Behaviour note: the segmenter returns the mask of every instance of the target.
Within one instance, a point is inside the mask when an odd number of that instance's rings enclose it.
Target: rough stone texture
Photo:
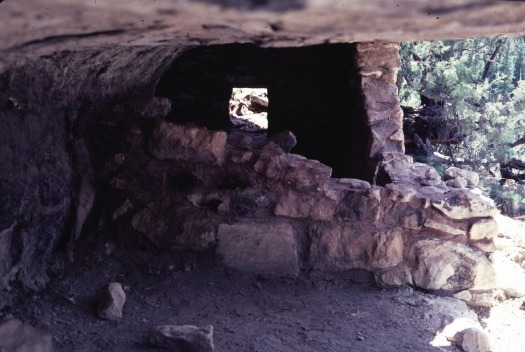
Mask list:
[[[42,287],[47,281],[48,265],[57,249],[66,245],[71,249],[82,228],[91,208],[94,197],[94,171],[91,162],[93,156],[88,144],[89,127],[104,105],[125,91],[151,93],[161,71],[168,64],[167,57],[176,57],[174,48],[151,49],[146,53],[140,48],[115,47],[94,49],[78,52],[59,52],[34,60],[28,59],[0,70],[0,101],[5,102],[9,99],[19,101],[17,108],[7,109],[4,103],[0,104],[2,140],[0,144],[0,248],[0,289],[15,279],[27,287],[35,289]],[[143,56],[140,64],[135,60],[141,51]],[[114,127],[106,127],[106,133],[114,131]],[[131,148],[129,144],[122,146],[121,151]],[[5,14],[3,1],[1,15]],[[97,80],[92,78],[98,72]]]
[[[297,139],[295,135],[290,131],[286,130],[283,131],[274,135],[267,139],[266,143],[264,144],[274,143],[278,145],[283,151],[287,153],[291,151],[296,145],[297,143]]]
[[[466,289],[492,289],[496,287],[496,280],[494,270],[489,262],[484,255],[462,244],[453,242],[436,240],[422,240],[416,242],[411,250],[411,254],[415,263],[413,270],[413,280],[416,285],[425,289],[455,292]]]
[[[463,228],[452,225],[447,224],[446,221],[439,222],[435,221],[430,218],[427,218],[424,223],[424,227],[430,229],[431,229],[451,235],[456,236],[465,236],[467,232]]]
[[[445,194],[445,199],[433,201],[432,206],[440,211],[449,218],[459,220],[480,217],[491,217],[496,216],[499,212],[496,207],[488,203],[475,194],[459,190],[450,191]]]
[[[474,241],[481,240],[489,239],[490,240],[495,238],[499,234],[499,230],[497,222],[493,217],[488,219],[481,219],[471,225],[469,232],[469,238]]]
[[[496,301],[502,297],[500,290],[470,290],[460,291],[452,296],[468,303],[470,306],[477,307],[489,307],[493,306],[495,301]]]
[[[145,118],[152,119],[161,119],[166,117],[170,113],[172,104],[170,100],[166,98],[155,97],[151,98],[136,99],[129,103],[137,114]]]
[[[450,304],[452,308],[453,306],[459,310],[454,312],[450,311],[441,313],[438,318],[441,320],[441,331],[438,336],[438,338],[443,337],[450,342],[460,343],[462,332],[472,328],[481,329],[481,325],[479,324],[477,315],[465,305],[464,307],[456,305]],[[456,301],[460,304],[464,302]],[[445,310],[450,307],[445,306]]]
[[[464,188],[468,186],[468,182],[465,178],[461,177],[456,177],[452,179],[450,179],[445,182],[447,186],[457,188]]]
[[[371,187],[370,183],[369,182],[357,179],[347,178],[339,178],[341,179],[336,179],[337,184],[347,186],[352,189],[370,189]]]
[[[122,318],[122,313],[124,305],[126,301],[126,295],[123,289],[121,284],[117,282],[112,282],[105,287],[103,291],[102,295],[97,311],[98,316],[104,319],[113,320],[118,320]]]
[[[397,266],[375,271],[374,276],[376,283],[381,287],[396,287],[408,285],[412,285],[412,275],[410,270],[407,265],[401,264]]]
[[[315,226],[311,228],[312,243],[310,251],[312,264],[315,270],[330,271],[341,271],[355,269],[365,269],[370,270],[381,269],[395,266],[402,262],[404,245],[401,231],[397,230],[375,233],[366,232],[361,229],[348,226],[325,228]]]
[[[212,212],[203,208],[184,206],[171,202],[167,199],[159,203],[152,203],[135,214],[131,222],[132,229],[144,234],[147,238],[159,248],[175,250],[180,249],[190,249],[196,251],[202,251],[207,249],[214,245],[216,240],[215,236],[218,223],[218,217]]]
[[[462,179],[466,181],[468,186],[472,186],[474,187],[478,185],[479,181],[479,176],[476,172],[465,170],[455,167],[450,167],[445,170],[445,172],[444,176],[445,180],[449,180]]]
[[[524,16],[525,8],[520,2],[491,2],[447,0],[429,4],[414,0],[405,0],[393,6],[386,0],[371,0],[364,7],[361,1],[329,2],[310,0],[273,0],[262,2],[222,0],[210,1],[196,1],[186,0],[161,4],[142,2],[130,4],[116,3],[110,0],[101,0],[96,2],[79,2],[65,8],[60,0],[19,0],[3,2],[0,21],[8,24],[0,39],[4,43],[3,50],[36,50],[37,55],[53,50],[69,49],[104,44],[111,45],[148,44],[189,45],[216,44],[234,42],[251,42],[274,47],[309,45],[324,43],[366,42],[375,40],[395,42],[428,39],[444,39],[507,35],[519,35],[524,33],[521,20]],[[39,21],[39,31],[20,31],[24,24],[33,22],[36,15],[47,16],[48,21]]]
[[[491,352],[491,346],[489,337],[487,333],[479,329],[473,328],[469,328],[459,333],[460,336],[458,338],[459,344],[465,352]]]
[[[376,182],[381,185],[385,185],[391,183],[395,183],[408,185],[412,185],[412,189],[417,189],[421,186],[433,186],[443,191],[446,191],[445,183],[436,175],[437,172],[431,167],[425,164],[419,163],[415,163],[410,159],[404,158],[401,153],[389,153],[385,155],[380,154],[375,156],[379,161],[377,166],[379,171],[377,174],[377,178]]]
[[[240,270],[286,277],[296,277],[299,273],[299,264],[293,226],[285,223],[239,223],[234,225],[220,224],[218,232],[218,246],[217,251],[226,265]]]
[[[328,197],[312,198],[301,193],[289,189],[286,193],[279,197],[273,213],[277,216],[282,216],[294,218],[311,218],[317,220],[330,221],[334,216],[338,203]]]
[[[357,60],[362,78],[361,88],[364,96],[364,106],[367,113],[368,123],[371,128],[371,145],[368,154],[370,159],[385,151],[404,153],[404,139],[402,135],[402,122],[403,114],[399,106],[399,101],[396,83],[399,64],[398,52],[400,47],[396,44],[382,44],[362,43],[357,45]],[[401,139],[399,136],[401,131]]]
[[[12,319],[0,324],[0,350],[4,352],[53,352],[52,336],[45,334],[38,330],[16,319]]]
[[[175,352],[214,352],[213,335],[213,328],[211,325],[200,327],[189,325],[176,326],[174,325],[161,325],[163,326],[158,326],[151,330],[148,337],[148,342],[153,346]]]
[[[177,125],[162,121],[157,124],[152,136],[150,150],[153,156],[161,160],[170,160],[179,161],[197,159],[213,164],[221,164],[223,161],[227,134],[221,131],[217,132],[207,131],[206,129]]]
[[[300,191],[315,189],[321,189],[330,177],[332,169],[314,160],[308,160],[300,155],[290,154],[274,153],[265,148],[257,161],[254,165],[254,170],[270,179],[281,180],[286,180],[290,186]]]

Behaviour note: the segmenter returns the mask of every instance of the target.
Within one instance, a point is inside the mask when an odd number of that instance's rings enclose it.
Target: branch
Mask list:
[[[514,142],[509,144],[510,147],[513,148],[517,146],[525,144],[525,136],[522,137]]]
[[[517,159],[512,158],[514,159],[512,159],[506,163],[502,163],[501,166],[503,168],[510,168],[520,170],[525,170],[525,162]]]
[[[479,81],[484,82],[487,77],[490,70],[491,66],[504,42],[504,39],[499,39],[495,48],[490,58],[485,64],[485,66],[481,77]]]
[[[487,161],[483,162],[476,160],[453,160],[449,157],[447,157],[439,153],[435,152],[432,156],[438,161],[446,164],[455,165],[467,165],[471,166],[476,164],[480,165],[489,166],[490,164],[494,164],[494,162]]]

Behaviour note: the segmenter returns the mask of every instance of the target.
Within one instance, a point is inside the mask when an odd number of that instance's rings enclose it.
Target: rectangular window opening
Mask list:
[[[235,128],[244,132],[251,133],[265,133],[268,128],[268,104],[269,104],[267,88],[257,88],[233,87],[231,97],[229,103],[229,110],[230,120]]]

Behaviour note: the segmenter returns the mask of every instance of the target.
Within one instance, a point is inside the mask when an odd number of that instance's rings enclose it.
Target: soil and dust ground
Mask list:
[[[299,279],[289,280],[244,274],[191,261],[181,264],[180,257],[116,249],[109,256],[102,251],[82,259],[60,276],[53,279],[48,288],[43,292],[29,294],[14,307],[3,312],[4,317],[10,315],[53,335],[56,351],[157,351],[146,343],[148,330],[157,325],[172,324],[213,325],[215,351],[440,351],[430,345],[439,322],[433,321],[431,309],[433,296],[403,288],[399,289],[379,289],[367,283],[357,283],[345,280],[334,281]],[[117,322],[103,320],[97,317],[96,308],[103,286],[114,281],[122,283],[127,295],[122,319]],[[454,347],[447,347],[445,351],[460,351]]]
[[[177,255],[149,250],[129,250],[108,244],[101,248],[89,247],[90,253],[82,257],[61,274],[53,278],[46,290],[36,293],[28,293],[12,306],[0,311],[0,320],[15,317],[52,335],[56,351],[70,352],[121,351],[161,351],[147,344],[147,334],[152,327],[165,324],[201,326],[211,324],[214,328],[215,351],[247,352],[292,351],[338,351],[383,352],[416,351],[420,352],[461,351],[457,346],[432,346],[436,334],[450,319],[450,309],[457,305],[457,300],[416,291],[408,287],[389,289],[376,287],[365,279],[366,275],[337,280],[315,279],[306,274],[293,280],[241,273],[216,265],[209,258],[205,261],[189,255]],[[525,312],[519,308],[520,300],[500,302],[494,309],[482,312],[488,319],[480,319],[482,324],[491,335],[495,351],[520,352],[525,340]],[[119,322],[103,320],[97,316],[96,309],[104,286],[115,281],[122,283],[127,296],[122,318]]]

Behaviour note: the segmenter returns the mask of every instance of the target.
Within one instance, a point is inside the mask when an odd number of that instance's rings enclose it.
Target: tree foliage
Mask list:
[[[420,94],[439,102],[442,109],[443,124],[450,129],[459,128],[464,137],[460,144],[436,146],[437,151],[456,160],[464,160],[475,169],[483,165],[503,165],[513,158],[525,159],[524,151],[525,137],[521,144],[519,139],[525,136],[525,38],[483,38],[454,41],[414,42],[403,44],[400,51],[401,65],[398,81],[401,104],[416,107],[421,103]]]

